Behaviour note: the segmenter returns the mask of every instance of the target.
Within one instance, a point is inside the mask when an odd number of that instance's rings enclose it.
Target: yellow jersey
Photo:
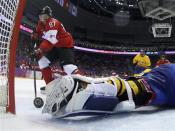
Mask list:
[[[151,66],[151,62],[149,57],[146,55],[143,56],[143,57],[139,54],[138,54],[134,57],[133,62],[133,64],[137,64],[139,66],[143,67],[147,67]]]

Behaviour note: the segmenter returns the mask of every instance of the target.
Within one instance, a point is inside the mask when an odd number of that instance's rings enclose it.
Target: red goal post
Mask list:
[[[20,28],[19,29],[22,18],[25,6],[26,0],[0,0],[0,109],[1,107],[0,113],[3,107],[5,111],[6,112],[10,112],[14,114],[16,113],[15,108],[15,92],[14,85],[15,70],[16,64],[16,52]]]

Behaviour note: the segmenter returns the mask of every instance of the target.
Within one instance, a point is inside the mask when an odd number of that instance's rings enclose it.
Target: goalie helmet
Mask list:
[[[52,17],[52,11],[50,7],[48,6],[47,6],[43,7],[44,8],[40,11],[39,15],[46,14]]]

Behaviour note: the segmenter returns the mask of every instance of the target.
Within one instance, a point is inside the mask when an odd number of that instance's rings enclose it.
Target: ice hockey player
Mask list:
[[[138,107],[147,105],[160,106],[158,105],[165,106],[175,106],[175,76],[174,78],[175,70],[175,64],[167,64],[165,65],[161,65],[153,69],[149,72],[138,78],[134,77],[130,78],[127,80],[122,79],[118,77],[97,78],[93,78],[77,75],[68,76],[64,76],[61,80],[57,81],[57,80],[51,84],[47,94],[46,103],[42,111],[44,113],[48,113],[54,116],[58,116],[62,114],[72,113],[78,111],[109,111],[113,112],[126,111],[131,111]]]
[[[32,38],[41,38],[42,40],[39,47],[36,51],[36,52],[38,59],[39,68],[41,69],[43,77],[46,83],[47,84],[53,80],[52,73],[50,66],[50,65],[59,60],[60,61],[60,65],[65,73],[66,74],[70,75],[78,72],[78,68],[77,67],[74,63],[74,59],[73,44],[74,42],[72,37],[71,34],[66,31],[63,25],[60,21],[53,18],[52,17],[52,11],[50,7],[47,6],[43,8],[39,14],[39,20],[38,24],[36,28],[36,33],[35,31],[32,35]],[[41,89],[44,90],[45,88]]]
[[[163,54],[160,54],[160,58],[156,63],[156,67],[157,67],[163,64],[170,64],[170,61],[166,58],[166,54],[165,53],[161,53]]]
[[[133,60],[133,63],[135,66],[134,74],[138,74],[142,72],[146,69],[150,67],[151,66],[151,62],[149,56],[145,54],[145,50],[141,49],[139,54],[136,55]]]

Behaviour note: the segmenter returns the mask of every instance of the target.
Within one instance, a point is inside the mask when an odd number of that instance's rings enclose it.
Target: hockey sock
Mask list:
[[[41,70],[42,72],[42,74],[46,84],[47,84],[53,80],[51,68],[49,67],[47,67]]]

